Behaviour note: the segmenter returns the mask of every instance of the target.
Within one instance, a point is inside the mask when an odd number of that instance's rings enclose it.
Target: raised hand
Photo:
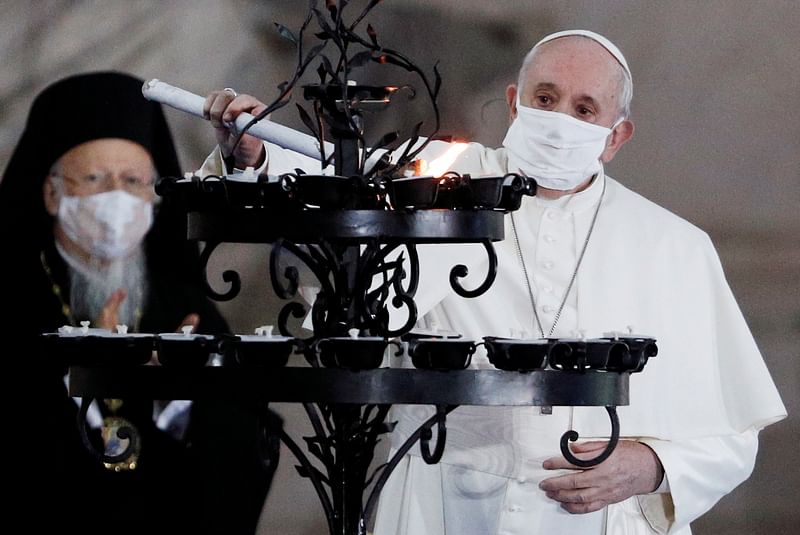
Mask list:
[[[99,328],[113,330],[119,323],[119,308],[127,297],[127,291],[121,288],[113,292],[110,297],[106,300],[104,306],[94,324]]]
[[[203,111],[205,118],[210,121],[215,131],[216,138],[224,157],[228,157],[233,154],[235,166],[241,169],[248,167],[258,168],[263,164],[266,154],[262,141],[250,135],[244,135],[238,144],[234,145],[238,136],[233,126],[236,119],[241,113],[245,112],[255,115],[263,111],[266,107],[262,102],[250,95],[244,94],[238,95],[231,89],[212,91],[205,99]]]
[[[200,317],[197,313],[189,313],[184,319],[177,327],[175,331],[177,333],[182,333],[182,327],[187,326],[192,326],[192,332],[196,331],[197,326],[199,325]]]

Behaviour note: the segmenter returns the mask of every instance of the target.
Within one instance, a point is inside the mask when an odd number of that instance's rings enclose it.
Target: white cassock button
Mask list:
[[[542,311],[545,313],[549,314],[553,312],[554,312],[554,307],[553,307],[549,305],[545,305],[542,307]]]
[[[555,238],[551,235],[549,234],[545,234],[543,237],[544,241],[548,243],[552,243],[555,242]]]
[[[517,512],[521,510],[521,507],[516,505],[513,505],[508,508],[509,513],[510,512]]]
[[[550,286],[544,286],[542,289],[543,292],[548,294],[552,294],[553,292],[553,288]]]
[[[519,477],[517,480],[518,483],[522,485],[526,484],[527,483],[527,479],[524,477]]]
[[[549,270],[553,269],[554,265],[554,262],[550,261],[544,261],[542,265],[543,269],[548,270]]]
[[[557,215],[555,212],[549,211],[547,214],[548,219],[553,220],[557,219]]]

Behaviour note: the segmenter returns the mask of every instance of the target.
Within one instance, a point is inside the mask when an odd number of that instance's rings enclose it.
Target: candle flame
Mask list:
[[[468,147],[468,143],[455,143],[441,156],[428,163],[424,170],[424,174],[436,177],[440,177],[449,171],[452,165],[460,154]]]

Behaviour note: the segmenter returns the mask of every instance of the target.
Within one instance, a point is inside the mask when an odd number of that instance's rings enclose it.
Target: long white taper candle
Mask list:
[[[248,129],[248,133],[258,138],[312,158],[320,159],[319,143],[316,138],[293,129],[267,120],[262,120]],[[171,85],[156,79],[151,79],[143,84],[142,92],[146,99],[158,102],[203,119],[203,112],[204,98],[183,89]],[[242,113],[236,118],[235,127],[239,133],[253,118],[252,114]],[[333,145],[326,141],[325,151],[328,156],[333,153]]]

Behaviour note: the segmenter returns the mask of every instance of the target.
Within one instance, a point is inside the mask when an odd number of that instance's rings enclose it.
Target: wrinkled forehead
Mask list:
[[[143,170],[154,171],[154,165],[153,160],[148,150],[138,143],[129,140],[117,138],[103,138],[82,143],[65,152],[56,162],[57,167],[78,171],[99,171],[103,170],[118,171]]]
[[[567,30],[550,34],[541,39],[532,49],[531,53],[543,44],[562,38],[576,37],[592,41],[604,48],[616,61],[622,68],[629,79],[632,81],[632,75],[626,59],[619,48],[607,38],[595,32],[584,30]]]
[[[623,70],[613,57],[598,44],[586,39],[569,37],[545,43],[532,51],[533,53],[527,60],[520,75],[520,92],[527,94],[542,84],[551,86],[555,89],[572,93],[584,93],[597,98],[605,96],[612,98],[619,92],[624,75]]]

